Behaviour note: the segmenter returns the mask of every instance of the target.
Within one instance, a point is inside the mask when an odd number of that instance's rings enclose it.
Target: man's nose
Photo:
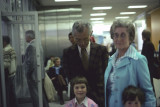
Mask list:
[[[81,41],[81,44],[84,45],[86,43],[83,41]]]

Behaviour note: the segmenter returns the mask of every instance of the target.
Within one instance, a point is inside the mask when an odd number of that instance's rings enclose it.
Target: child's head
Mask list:
[[[88,84],[88,82],[86,78],[82,76],[78,76],[76,77],[72,80],[71,85],[74,91],[75,96],[77,99],[78,100],[83,100],[86,96]]]
[[[125,88],[122,94],[122,99],[124,107],[141,107],[142,103],[143,104],[145,100],[145,95],[143,91],[141,89],[134,86],[130,86],[132,85],[128,86],[129,87]]]
[[[56,67],[57,65],[57,67],[61,65],[60,64],[61,61],[59,57],[55,57],[53,61]]]

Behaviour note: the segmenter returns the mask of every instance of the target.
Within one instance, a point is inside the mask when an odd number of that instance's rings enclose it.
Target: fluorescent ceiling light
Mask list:
[[[90,14],[90,16],[105,16],[107,14],[105,13],[94,13]]]
[[[75,12],[79,11],[83,11],[82,10],[81,8],[66,8],[64,9],[58,9],[48,10],[44,11],[47,13],[52,12],[56,12],[54,13],[59,12],[64,12],[69,11],[67,12],[72,12],[77,11]]]
[[[89,20],[104,20],[104,18],[92,18]]]
[[[51,16],[43,17],[39,17],[39,19],[47,20],[50,19],[60,19],[58,18],[63,19],[67,18],[65,19],[70,18],[81,18],[83,16],[81,15],[68,15],[66,16]]]
[[[55,0],[55,2],[66,2],[75,1],[79,1],[77,0]]]
[[[115,19],[125,19],[129,18],[129,16],[126,16],[122,17],[115,17]]]
[[[80,8],[68,8],[64,9],[56,9],[56,12],[61,12],[70,11],[74,12],[72,11],[82,11],[82,9]]]
[[[148,6],[146,5],[137,5],[133,6],[128,6],[128,8],[146,8]]]
[[[70,15],[66,16],[59,16],[56,18],[73,18],[82,17],[82,15]]]
[[[95,24],[96,23],[105,23],[102,21],[92,21],[91,23]]]
[[[120,12],[121,15],[132,14],[136,14],[136,12]]]
[[[112,9],[112,7],[110,6],[106,6],[108,7],[94,7],[91,9],[96,10],[101,10]]]

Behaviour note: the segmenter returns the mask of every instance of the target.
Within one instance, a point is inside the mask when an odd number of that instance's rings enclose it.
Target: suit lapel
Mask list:
[[[80,55],[79,54],[78,46],[76,45],[75,45],[71,47],[72,51],[71,52],[72,57],[74,60],[74,62],[79,64],[83,67]]]
[[[79,58],[77,59],[79,60],[81,60],[79,53],[78,46],[76,45],[71,48],[72,50],[72,54],[74,58]],[[75,59],[75,60],[76,60],[76,59]]]
[[[90,47],[89,62],[89,68],[92,67],[92,63],[90,62],[94,62],[91,60],[93,60],[93,56],[97,55],[96,54],[96,45],[95,44],[91,42]],[[95,58],[95,57],[94,56],[94,58]]]

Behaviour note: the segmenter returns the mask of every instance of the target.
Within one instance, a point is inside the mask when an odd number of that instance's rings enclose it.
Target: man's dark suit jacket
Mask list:
[[[142,50],[141,54],[145,56],[147,58],[148,64],[150,74],[151,82],[154,90],[153,78],[155,74],[156,77],[156,75],[154,71],[154,65],[153,67],[154,61],[154,55],[155,49],[153,43],[149,41],[145,40],[143,44]]]
[[[78,46],[76,45],[74,45],[66,49],[64,49],[63,54],[62,62],[64,69],[67,74],[69,81],[74,78],[74,77],[79,75],[84,76],[87,78],[89,84],[88,97],[89,97],[98,103],[101,103],[100,100],[104,100],[104,73],[107,66],[108,60],[108,53],[106,47],[95,43],[91,43],[90,46],[89,66],[88,71],[86,71],[84,70],[80,55],[79,56]]]

